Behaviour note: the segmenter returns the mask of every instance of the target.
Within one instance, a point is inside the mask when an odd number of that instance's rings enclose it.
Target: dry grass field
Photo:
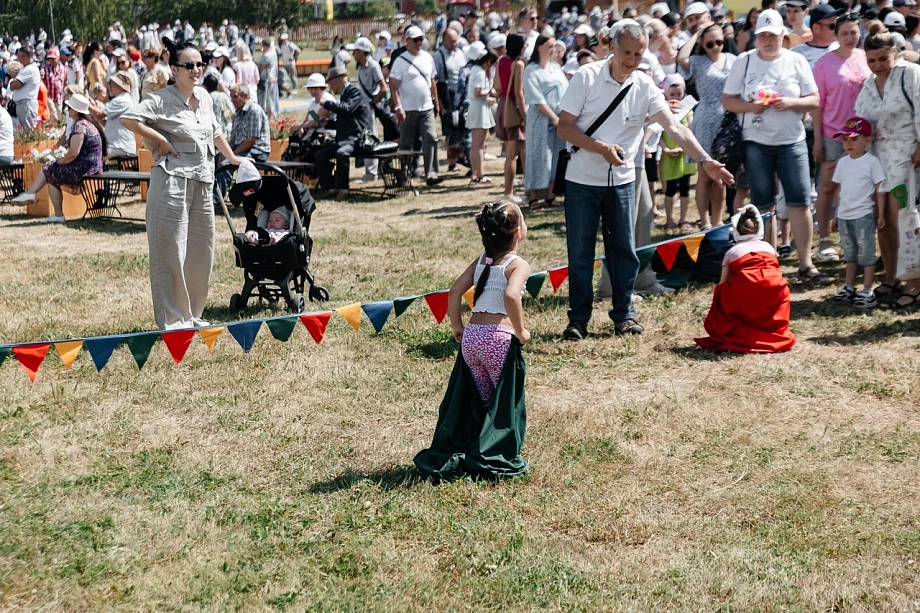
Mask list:
[[[529,426],[523,454],[532,467],[524,478],[496,483],[462,481],[435,486],[420,479],[410,460],[429,442],[457,347],[446,323],[437,326],[422,301],[375,335],[366,318],[359,333],[336,315],[319,346],[300,325],[285,345],[264,330],[247,356],[226,333],[210,354],[198,339],[178,367],[160,342],[140,373],[123,345],[98,375],[85,351],[67,373],[53,349],[33,385],[13,359],[0,367],[0,611],[733,611],[920,611],[920,416],[913,396],[920,388],[920,322],[915,314],[862,313],[830,303],[837,286],[813,291],[792,280],[795,350],[775,356],[708,355],[695,348],[713,287],[693,286],[673,296],[647,300],[639,308],[645,336],[615,338],[603,304],[595,310],[590,340],[563,344],[567,286],[524,301],[533,343],[526,347]],[[153,329],[143,223],[89,222],[46,227],[7,208],[0,217],[0,318],[3,343]],[[416,198],[321,202],[313,221],[315,275],[332,292],[332,308],[445,288],[479,251],[472,214],[500,188],[470,188],[457,175]],[[520,250],[536,271],[566,263],[562,210],[527,213],[531,234]],[[242,286],[225,223],[218,219],[217,255],[206,320],[229,321],[228,300]],[[487,166],[498,184],[499,163]],[[142,218],[140,203],[125,212]],[[257,315],[281,314],[267,307]]]

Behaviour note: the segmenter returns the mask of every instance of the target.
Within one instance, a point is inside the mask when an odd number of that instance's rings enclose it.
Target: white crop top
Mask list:
[[[490,273],[482,293],[476,301],[472,313],[485,313],[507,315],[504,302],[504,297],[508,282],[505,273],[506,269],[514,260],[519,259],[519,255],[512,255],[502,264],[492,264]],[[479,279],[486,266],[483,262],[485,255],[481,255],[474,271],[474,288],[478,283]],[[522,298],[524,293],[522,289]]]

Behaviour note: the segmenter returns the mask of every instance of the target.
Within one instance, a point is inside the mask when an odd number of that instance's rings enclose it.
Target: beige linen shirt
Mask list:
[[[145,147],[154,152],[154,165],[162,167],[168,174],[210,183],[214,180],[215,139],[223,133],[213,109],[213,102],[206,89],[195,87],[193,94],[198,101],[198,111],[192,111],[183,94],[174,86],[169,86],[159,91],[150,93],[135,107],[122,115],[123,119],[137,120],[163,135],[179,155],[159,156],[157,147],[145,141]]]

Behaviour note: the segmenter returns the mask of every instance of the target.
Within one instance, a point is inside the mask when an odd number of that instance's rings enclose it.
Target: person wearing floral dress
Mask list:
[[[541,207],[539,192],[545,193],[543,205],[553,205],[552,186],[559,152],[566,144],[556,133],[563,96],[568,88],[568,81],[559,65],[552,60],[554,38],[540,35],[535,42],[534,51],[524,72],[524,92],[527,105],[526,128],[525,191],[530,194],[529,206],[533,209]]]
[[[103,160],[108,146],[101,125],[89,113],[89,100],[83,95],[77,94],[70,97],[64,104],[74,125],[70,138],[67,152],[62,158],[47,162],[29,190],[13,199],[13,204],[26,204],[35,202],[37,193],[47,185],[50,199],[54,209],[54,214],[42,221],[49,223],[64,223],[62,187],[72,191],[79,188],[85,176],[97,174],[103,170]]]

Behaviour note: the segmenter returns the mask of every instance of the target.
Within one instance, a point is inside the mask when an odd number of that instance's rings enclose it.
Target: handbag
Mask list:
[[[566,147],[559,152],[554,180],[553,191],[554,195],[560,196],[564,194],[565,188],[565,180],[568,163],[572,155],[578,151],[579,147],[573,146],[570,152]],[[612,113],[620,104],[633,85],[631,82],[623,88],[611,103],[605,110],[588,128],[585,132],[585,136],[592,136],[609,117]]]
[[[736,114],[731,112],[725,112],[719,129],[713,142],[711,154],[714,159],[723,164],[730,173],[735,175],[744,163],[746,154],[743,136],[743,130]]]
[[[503,113],[503,127],[506,129],[516,128],[524,124],[524,119],[518,110],[511,95],[514,82],[514,68],[512,64],[511,71],[511,78],[508,85],[508,95],[505,97]]]
[[[909,178],[906,201],[898,213],[899,248],[897,266],[897,278],[903,280],[910,280],[920,278],[920,214],[917,210],[916,205],[917,192],[916,187],[916,169],[911,168]]]
[[[16,103],[11,98],[7,103],[7,111],[11,117],[16,118],[17,116]]]

